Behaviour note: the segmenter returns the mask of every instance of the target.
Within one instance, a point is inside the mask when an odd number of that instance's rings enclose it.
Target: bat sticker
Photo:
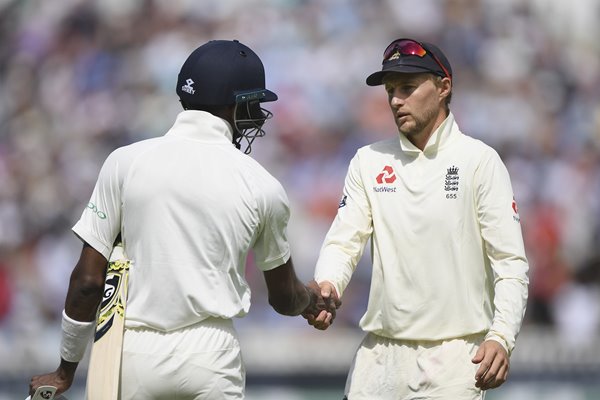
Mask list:
[[[119,314],[123,319],[124,315],[124,308],[123,299],[118,295],[121,291],[121,285],[127,284],[123,278],[129,269],[130,263],[128,260],[118,260],[109,263],[106,277],[104,294],[100,308],[94,341],[101,339],[112,326],[115,314]]]

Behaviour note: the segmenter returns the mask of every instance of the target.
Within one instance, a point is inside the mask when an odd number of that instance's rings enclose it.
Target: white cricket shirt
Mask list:
[[[288,199],[280,183],[254,160],[233,147],[231,126],[225,121],[203,111],[184,111],[179,114],[173,126],[164,136],[135,143],[115,150],[104,162],[89,204],[72,230],[82,239],[108,258],[115,237],[121,232],[126,255],[132,260],[126,317],[126,327],[147,327],[163,331],[169,331],[197,323],[208,317],[228,318],[246,315],[250,306],[250,290],[244,276],[246,257],[249,249],[253,249],[255,263],[262,272],[280,266],[288,260],[290,252],[285,231],[289,217]]]
[[[340,296],[346,287],[368,240],[372,239],[372,280],[367,310],[360,322],[362,329],[385,337],[408,340],[442,340],[483,332],[512,350],[523,317],[527,299],[528,269],[518,214],[508,173],[498,154],[490,147],[461,133],[451,113],[430,139],[423,152],[402,136],[360,148],[350,164],[338,213],[325,239],[314,274],[317,281],[329,280],[335,284]]]

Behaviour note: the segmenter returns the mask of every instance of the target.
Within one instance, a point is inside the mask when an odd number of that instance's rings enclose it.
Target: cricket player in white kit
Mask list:
[[[519,217],[508,173],[497,153],[487,145],[462,133],[448,107],[452,86],[452,69],[447,59],[437,46],[408,39],[397,39],[385,50],[382,70],[367,77],[367,85],[384,85],[400,135],[359,149],[350,164],[338,213],[325,239],[316,268],[315,277],[326,297],[341,297],[369,239],[372,244],[372,280],[367,310],[359,324],[367,334],[356,354],[347,381],[345,396],[350,400],[482,399],[486,389],[497,387],[506,380],[512,350],[523,319],[528,291],[528,264],[524,249]],[[309,323],[322,330],[320,320],[308,316]]]
[[[63,316],[69,332],[63,334],[61,365],[54,373],[32,378],[30,393],[43,384],[58,386],[58,395],[68,389],[91,334],[90,328],[102,296],[106,264],[116,237],[121,234],[124,250],[131,262],[125,323],[120,399],[203,399],[240,399],[244,397],[245,376],[239,343],[231,319],[244,316],[250,308],[250,290],[244,276],[246,256],[252,248],[256,265],[264,273],[270,303],[277,312],[286,315],[310,314],[331,322],[333,315],[325,310],[316,285],[306,287],[296,277],[286,236],[289,212],[287,195],[279,182],[254,160],[239,150],[244,139],[247,143],[246,154],[255,137],[263,136],[262,125],[272,115],[259,105],[278,98],[265,87],[264,68],[259,58],[251,49],[237,41],[209,41],[195,50],[183,65],[177,81],[177,92],[184,109],[165,136],[142,141],[115,150],[105,161],[88,205],[73,230],[84,242],[82,257],[73,272]]]

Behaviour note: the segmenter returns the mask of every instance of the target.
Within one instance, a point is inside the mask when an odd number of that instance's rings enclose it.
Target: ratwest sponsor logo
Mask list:
[[[373,187],[373,189],[374,191],[379,193],[382,192],[396,192],[397,187],[387,187],[383,186],[385,187]]]
[[[376,179],[376,183],[379,185],[387,184],[391,184],[396,181],[397,177],[394,170],[392,166],[387,165],[383,168],[382,172],[377,175]],[[379,193],[384,192],[396,192],[397,188],[394,186],[374,186],[373,189],[374,191]]]
[[[97,207],[93,202],[89,202],[87,205],[88,210],[89,209],[101,219],[106,219],[107,217],[105,213],[97,208]]]

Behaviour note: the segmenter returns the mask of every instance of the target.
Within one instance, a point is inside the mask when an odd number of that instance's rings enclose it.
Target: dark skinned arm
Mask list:
[[[286,263],[274,269],[264,272],[265,281],[267,286],[269,303],[275,311],[283,315],[292,316],[300,315],[311,303],[311,295],[307,289],[297,277],[293,265],[291,257]]]
[[[77,321],[85,322],[94,321],[98,307],[102,299],[107,262],[103,255],[85,243],[82,250],[79,260],[73,270],[70,279],[69,287],[65,303],[65,312],[71,318]],[[57,387],[57,396],[69,389],[72,384],[78,363],[65,361],[62,357],[58,368],[53,372],[43,375],[33,377],[30,382],[30,394],[31,396],[40,385],[51,385]]]
[[[315,319],[320,315],[324,323],[328,325],[332,323],[335,316],[336,305],[327,304],[322,298],[318,285],[312,282],[305,286],[297,277],[293,265],[291,257],[286,263],[274,269],[264,272],[265,279],[268,291],[269,303],[275,311],[283,315],[294,316],[302,314],[305,315],[313,315]]]
[[[65,310],[67,315],[73,319],[78,321],[87,322],[95,320],[98,307],[102,299],[104,287],[107,265],[108,261],[104,256],[86,243],[85,243],[79,260],[72,272],[70,279],[70,283],[65,303]]]

